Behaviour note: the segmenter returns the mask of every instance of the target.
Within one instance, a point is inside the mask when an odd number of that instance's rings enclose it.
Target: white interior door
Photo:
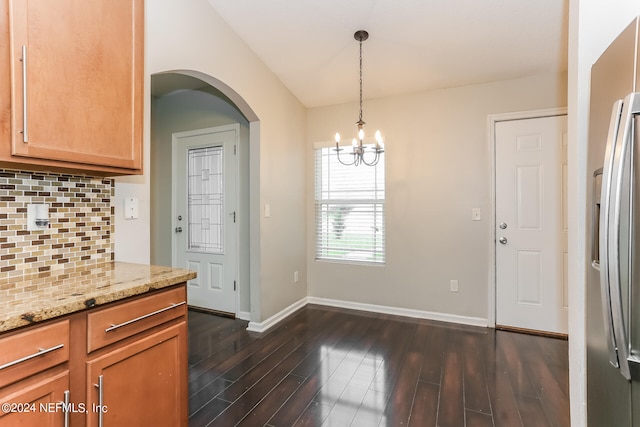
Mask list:
[[[173,178],[174,220],[174,265],[196,271],[197,277],[187,283],[188,305],[206,309],[235,314],[237,310],[236,285],[238,258],[238,236],[236,218],[238,169],[236,151],[239,128],[235,125],[219,127],[173,134],[174,171]]]
[[[566,116],[557,116],[497,122],[495,128],[496,177],[496,325],[566,334],[568,330],[567,269],[567,206],[566,202],[567,148]]]

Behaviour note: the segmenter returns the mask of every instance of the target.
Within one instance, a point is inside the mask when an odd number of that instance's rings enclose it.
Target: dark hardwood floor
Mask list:
[[[306,306],[263,335],[246,332],[247,322],[225,318],[194,311],[189,311],[189,426],[205,426],[395,426],[569,426],[568,346],[565,340],[430,321],[410,319],[314,306]]]

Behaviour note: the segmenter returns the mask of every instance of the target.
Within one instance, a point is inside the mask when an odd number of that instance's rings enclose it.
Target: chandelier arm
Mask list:
[[[364,157],[364,152],[361,159],[362,163],[363,163],[368,166],[373,166],[377,165],[380,159],[380,153],[379,151],[375,151],[375,155],[372,161],[371,162],[367,162]]]
[[[335,152],[336,150],[336,157],[339,162],[343,165],[348,166],[356,165],[357,166],[356,162],[357,158],[358,157],[354,155],[354,158],[352,162],[348,162],[346,163],[341,160],[340,155],[340,151],[342,151],[342,149],[334,149]]]

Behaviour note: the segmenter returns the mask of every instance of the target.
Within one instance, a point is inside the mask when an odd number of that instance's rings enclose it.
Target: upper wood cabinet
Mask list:
[[[143,85],[143,50],[144,0],[1,0],[3,5],[0,11],[0,27],[4,33],[0,45],[0,75],[4,76],[0,84],[0,117],[1,133],[0,166],[26,165],[41,169],[94,172],[101,175],[134,174],[142,171]]]

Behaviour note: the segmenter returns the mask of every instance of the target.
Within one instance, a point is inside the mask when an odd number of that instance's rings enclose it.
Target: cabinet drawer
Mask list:
[[[91,352],[166,322],[186,315],[187,310],[186,301],[186,291],[184,286],[179,288],[166,291],[107,308],[88,314],[87,319],[88,336],[87,341],[87,352]]]
[[[0,387],[7,385],[67,361],[69,357],[69,319],[42,326],[33,326],[22,332],[5,337],[0,338]]]

